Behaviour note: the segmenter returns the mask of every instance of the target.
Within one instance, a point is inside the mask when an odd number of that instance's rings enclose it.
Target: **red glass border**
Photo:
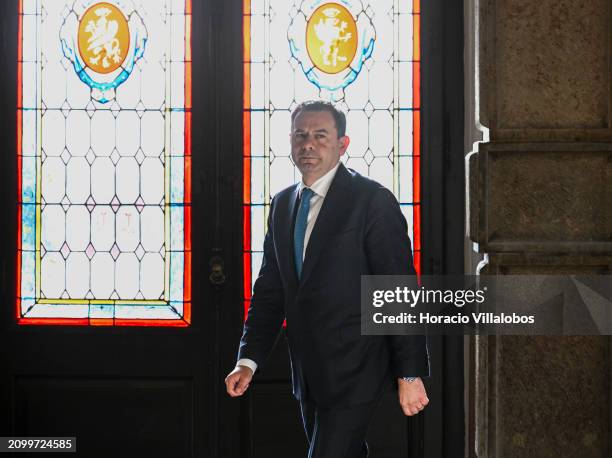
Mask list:
[[[124,319],[110,318],[104,319],[88,318],[21,318],[21,219],[22,171],[22,96],[23,10],[22,0],[18,0],[18,37],[17,90],[17,127],[16,138],[17,160],[17,195],[19,200],[17,208],[17,249],[16,272],[16,320],[18,325],[111,326],[186,327],[191,324],[191,287],[192,283],[191,272],[192,257],[191,246],[191,137],[192,77],[191,46],[192,0],[185,0],[185,111],[184,132],[185,138],[184,151],[184,266],[183,289],[184,293],[183,318],[174,320],[154,319]]]
[[[243,0],[243,282],[244,318],[246,318],[251,296],[252,281],[251,252],[251,221],[250,208],[251,198],[251,116],[250,105],[251,101],[250,82],[251,77],[250,70],[251,0]],[[421,82],[420,63],[421,59],[420,26],[420,0],[413,0],[412,12],[413,30],[413,60],[412,64],[413,84],[412,90],[413,104],[413,156],[412,160],[413,174],[413,203],[412,207],[413,217],[413,264],[419,279],[422,271],[421,260],[421,170],[420,165],[421,143]]]

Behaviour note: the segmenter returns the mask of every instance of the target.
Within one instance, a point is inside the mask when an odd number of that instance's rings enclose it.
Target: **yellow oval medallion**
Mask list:
[[[357,25],[351,13],[342,5],[335,3],[327,3],[317,8],[308,20],[306,32],[306,45],[309,56],[315,66],[323,72],[331,74],[339,73],[350,65],[356,53],[358,41]]]
[[[89,7],[79,22],[78,37],[79,52],[86,66],[95,72],[104,74],[109,73],[119,68],[125,59],[129,50],[130,39],[129,28],[127,21],[121,10],[114,5],[106,2],[101,2]]]

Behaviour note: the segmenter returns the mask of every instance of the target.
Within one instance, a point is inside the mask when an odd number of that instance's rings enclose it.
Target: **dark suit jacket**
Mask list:
[[[301,279],[296,274],[293,245],[293,226],[298,204],[298,184],[294,185],[278,193],[272,200],[264,246],[264,256],[241,339],[238,358],[249,358],[261,365],[269,354],[285,318],[291,359],[294,395],[299,399],[307,397],[322,406],[338,406],[351,405],[375,400],[394,377],[430,375],[425,336],[361,336],[360,313],[360,275],[415,275],[406,223],[395,196],[381,185],[346,168],[341,163],[326,196],[307,245]]]

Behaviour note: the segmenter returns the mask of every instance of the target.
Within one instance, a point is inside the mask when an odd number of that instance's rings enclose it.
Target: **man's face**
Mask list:
[[[291,140],[292,159],[302,174],[304,183],[309,186],[335,166],[348,147],[349,140],[347,136],[338,138],[338,134],[333,115],[326,111],[302,111],[296,117],[292,125]]]

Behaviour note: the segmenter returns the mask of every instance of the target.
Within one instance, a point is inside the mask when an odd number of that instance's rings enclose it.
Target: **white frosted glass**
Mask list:
[[[62,107],[66,99],[66,72],[59,62],[49,61],[42,70],[42,102],[46,105],[48,109],[58,109]]]
[[[253,157],[251,160],[251,202],[257,204],[263,204],[265,196],[264,193],[264,182],[263,178],[264,176],[265,158],[257,157]]]
[[[263,243],[265,234],[265,230],[266,222],[265,224],[264,206],[258,205],[252,205],[251,208],[251,246],[259,248],[263,247]]]
[[[65,240],[65,213],[63,209],[60,205],[46,205],[41,212],[41,220],[42,218],[41,231],[42,244],[46,251],[59,251]]]
[[[277,110],[270,116],[270,149],[278,156],[286,156],[290,154],[290,139],[291,125],[290,112],[283,110],[281,111]]]
[[[408,110],[403,110],[399,112],[399,155],[413,155],[413,138],[412,134],[413,128],[413,115],[412,111]]]
[[[141,75],[141,86],[142,90],[141,97],[145,108],[150,109],[160,109],[161,106],[165,98],[165,72],[158,61],[149,60],[149,62],[143,65],[143,71]]]
[[[77,205],[71,205],[66,214],[66,241],[71,251],[84,251],[89,243],[90,235],[90,214],[85,206]]]
[[[37,108],[37,104],[40,93],[37,88],[37,77],[36,73],[37,63],[25,62],[22,65],[22,107],[32,109]]]
[[[309,82],[304,74],[300,69],[295,72],[295,89],[295,98],[297,103],[299,103],[306,100],[319,99],[319,90],[313,84]]]
[[[162,248],[164,241],[164,215],[160,206],[147,206],[142,210],[141,217],[141,225],[142,229],[141,242],[146,251],[157,252]]]
[[[292,86],[293,76],[293,71],[289,63],[285,60],[278,60],[270,71],[270,87],[272,88],[270,96],[270,100],[275,109],[288,109],[293,100],[293,90]]]
[[[90,147],[90,120],[85,111],[75,110],[71,110],[66,120],[66,146],[72,156],[85,156]]]
[[[270,165],[270,194],[273,196],[280,191],[296,182],[295,175],[295,170],[293,165],[289,158],[290,157],[276,157]]]
[[[372,57],[376,62],[386,62],[393,57],[394,38],[393,27],[393,22],[388,14],[376,14],[374,20],[374,24],[377,31],[376,35],[376,39],[374,47],[374,51]]]
[[[47,203],[59,203],[63,198],[65,191],[65,166],[60,157],[48,157],[42,164],[42,196]]]
[[[264,123],[264,113],[259,111],[255,112],[251,112],[251,155],[256,156],[264,156],[264,136],[265,132]]]
[[[411,13],[413,10],[413,3],[414,2],[410,1],[399,0],[399,12],[402,13]]]
[[[399,66],[399,108],[411,108],[412,106],[413,80],[412,79],[412,62],[400,62],[400,63],[395,64]]]
[[[23,298],[35,298],[35,282],[34,284],[35,276],[34,274],[35,270],[35,260],[36,256],[35,252],[31,251],[22,251],[21,259],[22,265],[22,273],[27,274],[25,279],[22,275],[21,294]]]
[[[22,6],[23,10],[22,10],[24,14],[35,14],[36,12],[36,1],[38,0],[22,0]]]
[[[72,157],[66,167],[66,193],[69,199],[72,204],[84,204],[90,193],[90,168],[84,157]]]
[[[171,279],[170,284],[169,299],[172,301],[182,301],[184,292],[183,287],[184,258],[183,252],[172,252],[170,262],[170,273]]]
[[[91,120],[91,145],[94,152],[97,156],[109,156],[115,146],[115,120],[111,112],[107,110],[97,110]]]
[[[413,15],[409,14],[403,14],[399,16],[399,53],[398,57],[400,61],[411,61],[413,58]]]
[[[257,109],[262,109],[268,105],[264,100],[264,64],[254,63],[251,66],[251,104],[252,108]]]
[[[116,216],[116,242],[119,248],[123,252],[134,251],[139,243],[140,241],[140,215],[135,206],[127,205],[123,205],[119,207]]]
[[[93,257],[91,261],[91,289],[93,296],[97,299],[109,299],[114,289],[115,279],[115,264],[110,254],[97,252]]]
[[[185,41],[185,15],[172,15],[171,26],[171,59],[174,61],[184,61],[185,51],[184,41]]]
[[[399,179],[399,196],[398,196],[400,203],[407,203],[412,202],[413,195],[412,190],[413,183],[412,182],[412,157],[409,156],[405,157],[398,157],[400,174]]]
[[[184,203],[184,157],[171,157],[169,162],[170,170],[170,203]],[[158,203],[161,199],[161,197],[155,200],[155,192],[163,192],[163,175],[155,180],[152,178],[145,178],[151,187],[150,196],[145,198],[145,202]],[[158,159],[158,163],[160,167],[160,173],[162,173],[161,164]],[[159,170],[154,168],[153,167],[152,171]],[[143,188],[143,197],[145,196]],[[149,159],[152,161],[155,159]]]
[[[263,14],[265,11],[264,4],[264,0],[251,0],[251,14]]]
[[[393,172],[393,165],[388,158],[384,157],[378,157],[374,158],[370,165],[369,170],[369,174],[370,178],[378,182],[389,189],[393,191],[393,183],[394,179]]]
[[[169,75],[171,84],[171,108],[184,108],[185,102],[185,64],[182,62],[173,62],[170,64],[171,74]]]
[[[88,315],[88,304],[36,304],[25,316],[28,318],[37,318],[41,317],[56,318],[86,318]]]
[[[91,167],[91,188],[92,196],[96,204],[106,204],[111,202],[115,193],[115,167],[109,157],[97,157],[94,161]]]
[[[66,289],[71,299],[84,299],[89,289],[90,269],[90,265],[89,260],[84,253],[77,253],[73,252],[68,257],[66,261]]]
[[[369,132],[370,148],[374,155],[386,157],[393,151],[393,119],[390,112],[386,110],[377,110],[371,115],[369,126]]]
[[[36,51],[37,45],[36,41],[37,37],[37,23],[38,17],[33,15],[24,15],[22,18],[22,35],[23,39],[22,44],[22,57],[23,61],[28,61],[30,62],[36,60],[37,55]]]
[[[184,153],[184,140],[185,116],[184,112],[180,111],[171,111],[171,145],[170,154],[174,156],[182,156]]]
[[[181,318],[170,306],[160,306],[162,305],[155,306],[131,305],[123,305],[119,304],[115,306],[115,318],[120,319],[164,319],[173,320]]]
[[[163,292],[164,280],[164,261],[159,253],[146,253],[140,263],[140,279],[141,291],[145,299],[158,299]]]
[[[122,156],[131,156],[135,155],[140,143],[141,134],[140,129],[140,121],[136,112],[128,110],[119,112],[117,119],[117,149]]]
[[[379,62],[374,63],[370,71],[370,101],[375,108],[386,109],[390,107],[393,101],[393,71],[390,65],[386,62]]]
[[[165,269],[163,257],[165,222],[162,207],[147,205],[163,203],[165,188],[164,164],[159,156],[164,154],[166,127],[164,114],[170,115],[166,81],[170,82],[172,101],[179,110],[183,110],[185,69],[183,61],[172,65],[168,60],[184,60],[185,0],[149,0],[135,4],[149,31],[144,60],[139,60],[127,80],[118,87],[115,100],[105,104],[91,100],[90,88],[78,78],[71,63],[63,56],[58,37],[66,15],[73,6],[73,0],[22,0],[26,16],[22,17],[24,37],[22,47],[24,60],[36,60],[41,53],[44,61],[22,63],[23,103],[24,108],[39,108],[40,98],[44,109],[41,124],[37,126],[39,113],[26,110],[22,111],[22,152],[32,159],[24,158],[23,200],[33,199],[35,194],[35,158],[39,127],[43,157],[40,180],[42,184],[41,237],[42,248],[41,281],[42,295],[49,298],[98,299],[158,299],[163,294]],[[27,316],[54,317],[102,317],[179,318],[171,307],[136,306],[132,303],[116,307],[111,305],[37,304]],[[170,177],[174,197],[181,200],[184,183],[184,112],[172,113],[170,153],[178,156]],[[182,301],[183,257],[181,253],[172,253],[172,284],[176,294],[175,301]],[[34,294],[34,252],[22,264],[22,294]],[[183,210],[173,207],[172,239],[183,242]],[[23,206],[24,226],[33,225],[34,213]],[[25,247],[34,243],[23,229]],[[24,313],[34,303],[23,298]],[[175,302],[173,307],[183,313],[182,302]],[[42,7],[46,10],[43,14],[28,16]]]
[[[263,62],[265,54],[264,47],[264,40],[265,36],[264,23],[264,16],[260,15],[253,15],[251,18],[250,53],[251,62]]]
[[[145,158],[141,166],[140,175],[141,196],[146,204],[158,204],[164,195],[164,168],[159,158]],[[181,169],[172,172],[177,172],[182,175],[183,170]],[[179,176],[177,180],[181,177]]]
[[[171,232],[170,249],[173,251],[182,251],[184,248],[184,239],[183,235],[184,223],[184,207],[174,205],[170,206]],[[172,255],[173,257],[177,254],[173,253]]]
[[[91,223],[91,241],[94,247],[98,251],[109,251],[114,243],[115,237],[115,214],[109,205],[98,205],[92,210]]]
[[[135,202],[139,194],[139,182],[141,178],[138,165],[135,158],[131,157],[122,157],[118,162],[116,166],[117,194],[119,201],[123,204],[130,204]]]
[[[72,67],[68,67],[68,71],[65,72],[66,88],[67,101],[72,109],[75,110],[84,110],[91,100],[90,95],[90,88],[80,80],[77,74],[73,71]],[[129,90],[124,85],[121,86],[122,90],[119,91],[120,94]],[[89,128],[85,133],[89,134]],[[133,76],[133,75],[127,80],[129,81]],[[74,115],[75,111],[72,112]]]
[[[37,142],[36,133],[37,112],[33,110],[22,110],[22,154],[26,156],[33,156],[37,153],[36,146]]]
[[[92,319],[110,319],[114,317],[114,306],[105,304],[90,304],[89,309],[89,317]]]
[[[141,72],[140,67],[141,61],[138,61],[131,74],[127,80],[118,88],[116,98],[117,102],[122,108],[131,110],[136,109],[140,100],[141,78]],[[87,98],[90,100],[89,90],[87,86],[83,85],[87,90]]]
[[[368,120],[365,114],[362,110],[352,110],[347,115],[347,134],[351,140],[347,151],[351,157],[362,157],[365,153],[368,147]]]
[[[63,294],[65,283],[65,262],[60,253],[56,252],[47,252],[43,258],[41,264],[41,293],[47,298],[58,298]]]
[[[61,112],[56,110],[47,110],[42,117],[42,148],[47,156],[59,156],[63,151],[65,144],[65,119]]]
[[[286,14],[287,9],[287,5],[284,6],[285,12],[280,12],[281,14],[276,14],[273,18],[270,25],[270,38],[269,47],[270,53],[277,62],[281,61],[289,61],[291,54],[287,41],[287,30],[290,24],[290,18],[288,14]],[[280,11],[276,10],[277,13]]]
[[[134,299],[138,293],[139,285],[139,262],[134,253],[121,253],[116,261],[115,272],[115,279],[116,291],[120,299]]]
[[[155,157],[159,157],[164,148],[164,119],[162,115],[159,111],[152,111],[148,112],[145,112],[141,121],[141,131],[143,134],[141,140],[142,149],[145,155]]]
[[[175,14],[180,15],[184,14],[185,10],[185,0],[174,0],[170,3],[172,3],[171,8],[172,13]]]
[[[368,92],[369,72],[364,68],[355,81],[345,89],[345,101],[350,109],[362,109],[368,102]]]

